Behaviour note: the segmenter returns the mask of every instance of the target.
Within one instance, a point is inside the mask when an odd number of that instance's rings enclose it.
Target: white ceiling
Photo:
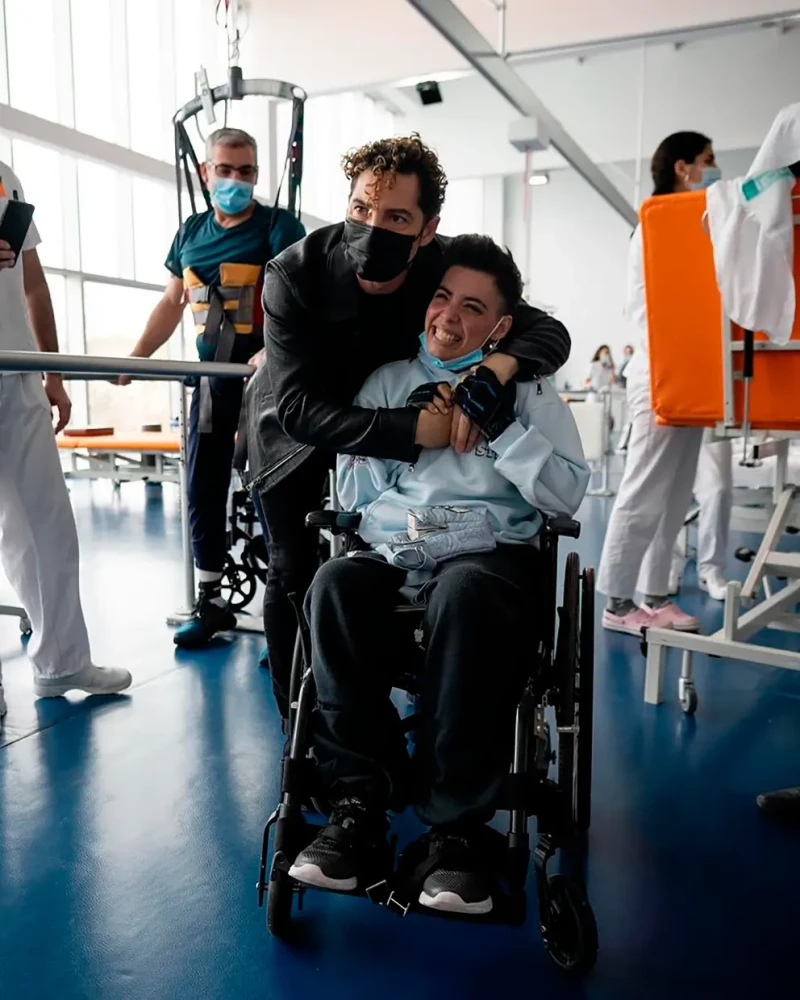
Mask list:
[[[518,0],[507,0],[507,50],[514,51],[582,44],[616,38],[687,28],[733,20],[784,13],[793,5],[773,0],[670,0],[669,4],[661,0]],[[491,42],[496,43],[498,36],[498,17],[491,0],[454,0],[456,5]]]
[[[249,27],[242,45],[242,65],[246,75],[279,78],[294,82],[313,93],[352,89],[465,67],[462,59],[405,0],[251,0],[247,0]],[[591,0],[508,0],[507,37],[509,51],[579,44],[613,38],[690,27],[749,17],[766,17],[787,11],[787,0],[670,0]],[[498,21],[490,0],[456,0],[457,5],[495,45],[497,41]]]

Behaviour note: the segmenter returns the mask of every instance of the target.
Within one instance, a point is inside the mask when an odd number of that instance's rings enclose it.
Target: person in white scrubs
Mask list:
[[[126,689],[132,681],[129,671],[117,668],[102,668],[93,664],[79,593],[79,554],[76,527],[54,437],[51,408],[58,410],[57,432],[69,421],[71,404],[59,375],[0,373],[0,562],[33,627],[27,653],[33,665],[35,693],[40,697],[56,697],[76,689],[92,694],[112,694]],[[18,262],[6,242],[0,242],[0,350],[57,352],[57,335],[50,296],[36,248],[40,241],[36,226],[31,224]],[[19,180],[7,165],[0,162],[0,217],[9,198],[25,199]],[[0,718],[7,712],[0,672]]]
[[[669,582],[673,548],[691,500],[703,437],[703,428],[661,426],[657,424],[651,407],[641,229],[637,226],[632,238],[629,256],[627,314],[640,330],[640,341],[626,370],[627,396],[631,429],[624,474],[608,526],[598,579],[598,590],[609,599],[603,614],[603,626],[609,630],[638,635],[644,627],[671,628],[682,631],[698,631],[699,622],[669,599]],[[657,149],[651,164],[656,196],[708,187],[720,177],[710,139],[696,132],[680,132],[666,138]],[[636,583],[640,581],[642,604],[635,603]]]
[[[726,564],[733,500],[733,449],[731,440],[715,440],[712,430],[707,428],[704,433],[693,492],[698,506],[698,531],[697,558],[698,584],[713,600],[724,601],[727,588]],[[679,592],[686,560],[679,552],[674,550],[670,577],[669,594],[674,595]],[[638,588],[641,592],[646,592],[651,546],[645,559]]]

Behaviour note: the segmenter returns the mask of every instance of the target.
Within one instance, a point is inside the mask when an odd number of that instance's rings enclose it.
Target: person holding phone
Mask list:
[[[0,372],[0,562],[33,627],[28,653],[34,668],[35,693],[40,697],[56,697],[76,689],[92,694],[113,694],[129,688],[132,678],[126,669],[97,667],[93,662],[79,594],[79,555],[77,531],[55,441],[51,410],[57,410],[56,433],[67,425],[72,408],[60,374],[14,373]],[[50,294],[36,248],[41,241],[29,207],[22,212],[25,201],[21,184],[11,168],[0,161],[0,350],[58,352],[58,341]],[[7,713],[0,666],[0,718]]]

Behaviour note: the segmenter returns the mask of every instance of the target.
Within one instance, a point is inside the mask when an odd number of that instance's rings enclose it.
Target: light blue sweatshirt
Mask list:
[[[527,543],[536,537],[543,523],[539,510],[552,515],[574,515],[584,496],[590,476],[572,413],[548,382],[536,380],[517,384],[516,421],[489,445],[482,437],[473,453],[459,455],[452,447],[423,450],[415,466],[397,461],[342,455],[337,462],[337,491],[343,509],[363,513],[358,533],[372,548],[388,541],[393,534],[407,531],[407,510],[446,504],[487,511],[497,542]],[[403,407],[411,391],[426,382],[447,382],[455,387],[461,375],[434,367],[422,349],[416,359],[387,364],[368,377],[354,404],[371,408]]]

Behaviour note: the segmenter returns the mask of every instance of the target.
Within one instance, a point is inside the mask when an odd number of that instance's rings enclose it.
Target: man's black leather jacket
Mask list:
[[[301,463],[316,446],[332,454],[347,453],[413,462],[417,411],[408,409],[365,409],[351,404],[366,378],[381,365],[416,356],[426,311],[443,275],[446,238],[439,237],[419,251],[401,288],[389,297],[364,295],[344,254],[342,223],[317,230],[270,261],[266,269],[263,294],[266,361],[251,379],[246,392],[250,478],[262,491],[273,487]],[[568,360],[571,342],[563,323],[521,301],[515,310],[512,329],[499,348],[521,362],[519,378],[552,375]]]

